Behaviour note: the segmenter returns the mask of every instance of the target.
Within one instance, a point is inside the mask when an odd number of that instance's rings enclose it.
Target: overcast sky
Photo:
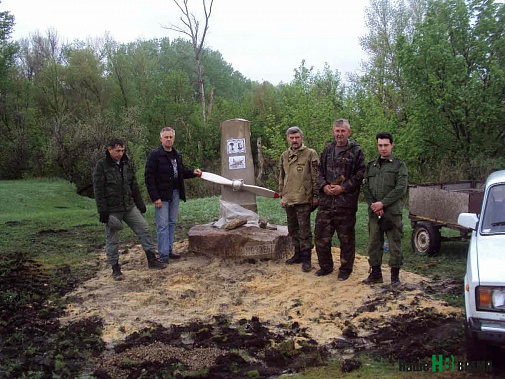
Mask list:
[[[369,4],[368,0],[214,0],[207,41],[207,47],[220,51],[226,61],[248,78],[259,81],[267,80],[276,85],[281,81],[287,83],[293,79],[294,70],[304,58],[308,67],[312,66],[319,71],[326,61],[333,70],[338,69],[343,76],[349,72],[359,72],[360,62],[366,58],[359,45],[359,38],[366,33],[364,25],[364,8]],[[114,39],[121,42],[130,42],[140,38],[146,39],[168,37],[172,39],[180,36],[176,32],[164,29],[162,25],[179,24],[180,12],[172,0],[1,0],[0,11],[10,11],[15,17],[14,40],[25,37],[38,30],[43,34],[49,28],[54,28],[64,40],[95,38],[109,32]],[[201,0],[189,0],[189,6],[198,15],[202,7]]]

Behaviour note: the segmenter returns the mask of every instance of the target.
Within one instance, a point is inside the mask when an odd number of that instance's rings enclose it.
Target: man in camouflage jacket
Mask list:
[[[302,270],[306,272],[311,271],[311,263],[312,237],[310,221],[311,212],[318,204],[318,191],[316,183],[319,160],[316,151],[306,147],[303,143],[303,133],[297,126],[288,128],[286,135],[290,148],[281,155],[279,163],[279,191],[281,195],[280,205],[286,209],[288,228],[294,247],[294,256],[285,262],[289,264],[302,263]]]
[[[340,242],[340,264],[338,280],[346,280],[352,272],[355,256],[355,230],[356,214],[360,187],[365,169],[365,158],[360,146],[355,142],[348,139],[351,134],[351,128],[349,122],[344,119],[339,119],[334,122],[333,132],[336,141],[326,146],[321,156],[317,184],[319,192],[319,209],[316,218],[315,232],[316,250],[320,267],[315,275],[321,276],[333,273],[333,261],[331,251],[331,245],[334,232],[336,231]]]
[[[105,157],[98,161],[93,173],[93,181],[94,193],[100,221],[105,224],[106,236],[106,250],[108,263],[112,266],[114,280],[124,280],[118,261],[119,256],[118,249],[118,231],[112,216],[121,221],[126,222],[137,235],[147,256],[149,268],[163,268],[167,267],[156,259],[154,243],[146,221],[141,213],[146,213],[146,208],[135,175],[134,169],[125,153],[125,142],[120,139],[112,139],[107,146]]]
[[[387,236],[389,245],[390,257],[389,264],[391,268],[391,283],[395,285],[400,284],[399,273],[403,260],[401,242],[403,234],[402,213],[403,205],[401,199],[406,193],[408,177],[408,172],[406,164],[392,154],[393,145],[393,136],[387,132],[381,132],[376,135],[378,149],[380,156],[368,163],[364,178],[363,191],[368,204],[369,224],[369,239],[368,252],[371,269],[370,275],[363,282],[367,284],[379,283],[383,282],[381,267],[384,241],[384,232]]]

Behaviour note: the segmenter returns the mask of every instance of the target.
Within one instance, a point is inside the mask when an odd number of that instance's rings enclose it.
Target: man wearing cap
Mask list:
[[[338,280],[342,281],[347,280],[352,271],[355,258],[355,226],[360,188],[365,169],[365,159],[364,154],[357,142],[348,140],[352,133],[350,123],[344,119],[339,119],[334,122],[332,130],[335,141],[327,146],[321,155],[317,184],[320,195],[319,207],[315,223],[315,230],[316,250],[320,267],[315,275],[322,276],[327,275],[333,272],[334,266],[331,250],[333,236],[336,230],[340,244],[340,263]]]
[[[189,169],[184,166],[182,156],[178,150],[173,147],[175,139],[175,130],[171,127],[164,127],[160,132],[160,138],[161,146],[153,150],[149,155],[146,162],[145,171],[145,183],[150,197],[155,206],[155,212],[157,232],[158,250],[160,261],[168,265],[169,259],[177,259],[181,256],[173,250],[173,246],[175,230],[180,200],[186,201],[184,179],[194,178],[201,175],[201,169]]]
[[[318,205],[318,192],[316,184],[318,166],[319,162],[317,153],[303,144],[304,134],[298,127],[294,126],[287,129],[286,138],[290,147],[281,155],[279,163],[279,190],[281,198],[280,205],[286,209],[288,228],[294,247],[294,256],[286,261],[286,264],[302,263],[302,269],[305,273],[311,270],[311,263],[312,237],[310,221],[311,212]]]
[[[163,269],[167,266],[163,264],[156,258],[154,243],[146,221],[141,213],[146,213],[146,207],[136,180],[134,169],[125,153],[125,142],[120,139],[112,139],[107,145],[105,157],[98,161],[93,172],[93,181],[94,193],[100,221],[105,224],[107,261],[112,267],[114,281],[124,280],[118,260],[119,256],[118,249],[118,230],[122,229],[121,221],[126,222],[139,238],[146,255],[149,268]]]

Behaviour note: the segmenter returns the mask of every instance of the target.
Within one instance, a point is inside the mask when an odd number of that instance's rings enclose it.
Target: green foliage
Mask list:
[[[345,86],[339,72],[326,64],[318,73],[304,60],[295,68],[292,82],[278,85],[251,82],[224,60],[219,51],[204,48],[201,64],[206,104],[200,102],[193,47],[189,40],[166,38],[119,43],[107,35],[95,41],[65,43],[53,29],[42,35],[38,32],[23,40],[10,42],[15,19],[8,11],[0,13],[0,179],[46,176],[58,176],[72,181],[82,194],[90,195],[92,167],[102,155],[105,141],[114,136],[125,137],[141,183],[145,158],[151,149],[159,146],[159,131],[163,126],[172,125],[177,131],[176,147],[183,153],[186,166],[220,173],[221,121],[242,117],[251,121],[251,147],[257,160],[256,141],[262,137],[264,174],[259,183],[275,189],[278,157],[287,147],[285,132],[289,126],[298,125],[305,132],[305,144],[319,152],[332,140],[331,128],[334,120],[341,117],[349,119],[355,140],[361,145],[369,160],[377,156],[375,134],[384,130],[391,131],[395,139],[395,154],[407,162],[411,178],[414,182],[482,178],[491,171],[505,167],[504,91],[505,83],[505,4],[489,0],[371,0],[365,12],[367,32],[359,41],[367,56],[362,75],[350,74]],[[192,196],[210,196],[216,191],[192,182],[187,189]]]
[[[482,179],[494,168],[500,166],[505,144],[504,109],[505,61],[503,16],[505,11],[505,5],[491,1],[467,2],[463,0],[429,1],[425,21],[418,26],[411,43],[404,42],[402,48],[402,66],[405,71],[406,83],[414,95],[410,107],[413,117],[407,127],[410,132],[418,136],[417,141],[426,165],[437,167],[437,163],[442,159],[450,166],[461,167],[465,178]]]

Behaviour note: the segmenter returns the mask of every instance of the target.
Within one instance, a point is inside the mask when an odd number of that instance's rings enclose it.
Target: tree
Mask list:
[[[418,142],[422,147],[422,156],[431,167],[436,167],[441,161],[459,170],[448,170],[444,167],[443,173],[457,173],[465,178],[479,178],[487,176],[488,171],[505,166],[505,90],[505,5],[489,0],[467,2],[463,0],[432,0],[429,5],[425,19],[418,27],[411,43],[403,41],[401,65],[405,71],[406,82],[413,95],[411,110],[413,118],[409,126],[411,133],[418,136]]]
[[[196,62],[197,80],[200,97],[200,102],[202,109],[202,119],[205,126],[206,122],[206,103],[204,89],[204,84],[201,64],[206,34],[209,26],[209,20],[212,12],[213,0],[210,0],[210,5],[207,10],[206,0],[202,0],[204,13],[204,21],[203,32],[200,27],[200,22],[195,15],[188,10],[188,0],[183,0],[182,4],[178,0],[173,0],[182,13],[180,20],[184,26],[182,27],[174,25],[167,26],[166,28],[186,35],[190,37]]]

